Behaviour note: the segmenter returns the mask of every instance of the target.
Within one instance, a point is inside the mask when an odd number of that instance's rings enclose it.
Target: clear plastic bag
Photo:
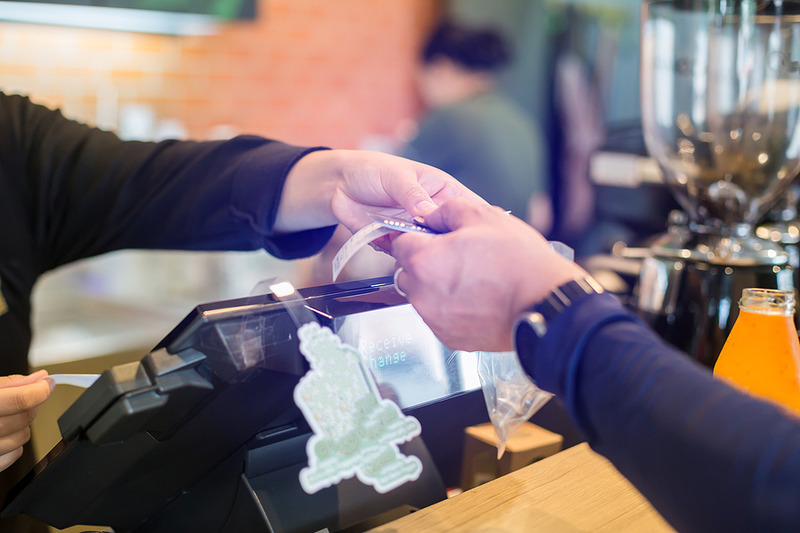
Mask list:
[[[531,380],[522,366],[515,352],[502,352],[498,353],[478,352],[478,372],[489,416],[495,430],[497,441],[498,459],[502,457],[508,439],[522,424],[528,420],[549,400],[552,395],[536,386]],[[574,252],[569,246],[553,240],[550,244],[552,249],[569,260],[574,260]]]
[[[498,353],[478,352],[478,371],[490,419],[495,429],[497,440],[498,460],[503,456],[509,436],[515,431],[547,402],[552,395],[536,386],[530,379],[521,365],[515,352],[502,352]]]

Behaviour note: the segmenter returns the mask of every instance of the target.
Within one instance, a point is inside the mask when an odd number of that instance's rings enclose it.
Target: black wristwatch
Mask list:
[[[577,301],[591,294],[599,294],[604,292],[602,287],[593,277],[586,276],[568,282],[556,288],[542,301],[536,304],[518,318],[514,326],[513,333],[514,347],[521,361],[524,361],[534,353],[537,343],[547,332],[549,325],[555,317],[568,307]]]

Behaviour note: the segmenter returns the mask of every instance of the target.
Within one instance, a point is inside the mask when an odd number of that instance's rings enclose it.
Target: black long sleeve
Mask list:
[[[280,258],[293,258],[311,255],[320,249],[332,234],[332,227],[285,235],[274,235],[273,229],[284,181],[295,161],[316,148],[297,147],[254,136],[241,136],[225,142],[166,141],[159,143],[121,141],[116,135],[63,118],[61,113],[31,103],[27,98],[0,93],[0,282],[0,288],[9,310],[0,316],[0,374],[24,371],[29,340],[30,294],[36,279],[44,272],[71,261],[123,248],[206,250],[249,250],[261,248]]]

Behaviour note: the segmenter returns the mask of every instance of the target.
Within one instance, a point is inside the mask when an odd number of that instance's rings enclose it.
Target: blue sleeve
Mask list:
[[[110,133],[64,118],[61,113],[31,103],[27,98],[0,94],[0,141],[0,180],[19,201],[20,217],[28,244],[37,250],[37,268],[40,272],[85,257],[123,248],[206,250],[251,250],[261,248],[278,257],[288,259],[315,254],[332,236],[333,227],[284,235],[272,233],[285,178],[296,161],[311,151],[320,149],[293,146],[256,136],[242,136],[226,141],[200,142],[189,141],[127,142]]]
[[[709,370],[668,346],[610,295],[597,295],[581,300],[556,318],[531,359],[522,363],[539,385],[564,399],[572,416],[595,450],[608,458],[635,485],[673,526],[682,531],[786,531],[800,528],[800,422],[780,408],[741,393],[713,378]]]

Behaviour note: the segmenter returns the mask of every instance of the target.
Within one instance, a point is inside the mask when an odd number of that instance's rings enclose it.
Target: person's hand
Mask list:
[[[548,295],[552,289],[585,273],[581,267],[552,251],[546,240],[529,225],[497,208],[478,205],[456,198],[425,217],[426,225],[446,233],[438,236],[407,232],[393,240],[392,252],[401,270],[396,277],[396,283],[440,340],[453,349],[496,351],[506,351],[512,348],[512,326],[519,314]]]
[[[22,455],[22,447],[30,438],[30,425],[35,417],[39,407],[50,395],[54,386],[53,381],[46,378],[47,372],[42,370],[27,376],[18,375],[4,376],[0,377],[0,471],[5,470]]]
[[[485,202],[447,173],[427,165],[384,153],[359,150],[328,150],[313,152],[300,159],[294,166],[287,177],[275,226],[276,231],[287,232],[326,226],[340,222],[353,233],[372,222],[367,213],[372,212],[388,215],[396,215],[406,213],[410,216],[426,216],[446,200],[459,197],[481,204]]]

